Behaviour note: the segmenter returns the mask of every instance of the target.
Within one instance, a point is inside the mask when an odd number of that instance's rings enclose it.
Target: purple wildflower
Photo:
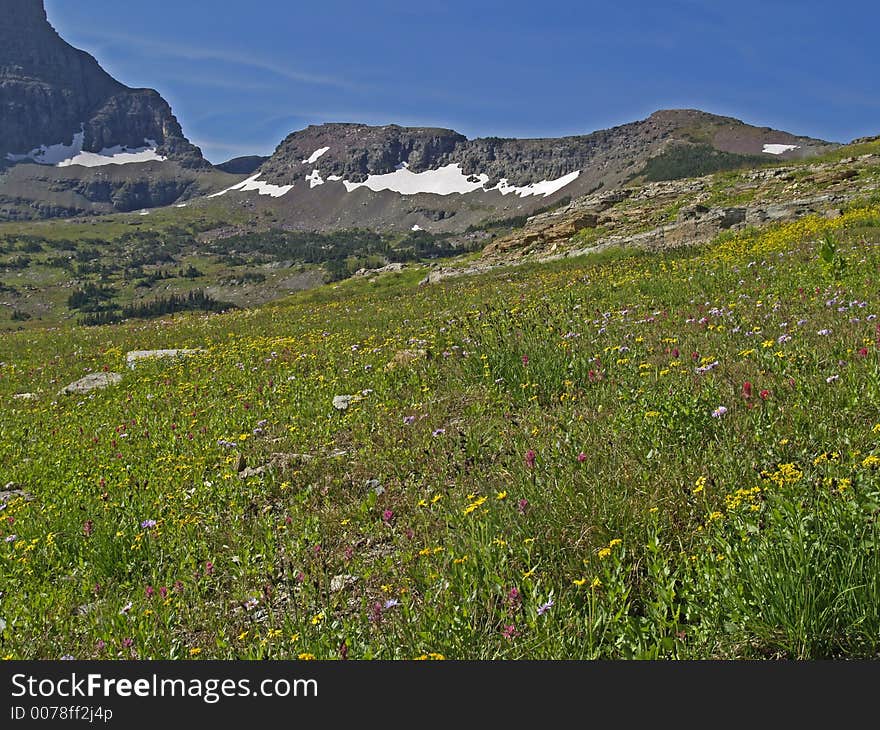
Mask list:
[[[547,602],[538,607],[537,611],[537,615],[541,616],[548,612],[555,604],[554,600],[551,597]]]

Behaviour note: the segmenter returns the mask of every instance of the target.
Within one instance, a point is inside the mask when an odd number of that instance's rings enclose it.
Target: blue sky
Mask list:
[[[50,21],[67,41],[94,54],[108,71],[129,86],[157,88],[171,104],[186,133],[214,163],[243,154],[269,154],[288,133],[311,124],[333,121],[451,127],[469,136],[553,136],[584,133],[645,117],[659,108],[699,108],[756,124],[836,141],[880,133],[880,54],[877,33],[880,3],[753,0],[710,2],[706,0],[541,2],[433,0],[427,3],[392,0],[300,2],[285,0],[152,0],[149,4],[112,0],[45,0]]]

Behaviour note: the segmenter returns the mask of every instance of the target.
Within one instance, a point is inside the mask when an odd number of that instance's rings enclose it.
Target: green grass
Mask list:
[[[853,209],[833,222],[815,217],[757,232],[728,233],[711,245],[657,254],[616,252],[417,286],[418,272],[323,287],[257,310],[207,315],[180,315],[107,327],[24,331],[5,335],[0,368],[0,484],[14,482],[34,499],[12,498],[0,513],[0,655],[16,658],[335,658],[345,649],[351,658],[778,658],[877,657],[880,644],[876,513],[880,505],[880,361],[876,275],[880,260],[880,209]],[[57,395],[68,382],[104,368],[124,374],[121,384],[83,397]],[[201,349],[191,357],[125,366],[126,351],[161,347]],[[342,394],[359,395],[344,412],[331,405]],[[819,240],[834,235],[833,255],[821,257]]]
[[[710,144],[689,144],[672,146],[650,159],[638,174],[648,181],[662,181],[675,180],[706,175],[725,170],[761,167],[765,162],[765,158],[757,155],[745,155],[719,151]]]

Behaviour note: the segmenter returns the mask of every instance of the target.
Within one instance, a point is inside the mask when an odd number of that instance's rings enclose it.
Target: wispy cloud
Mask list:
[[[271,91],[277,88],[278,84],[267,83],[216,76],[209,76],[202,74],[178,73],[162,73],[162,80],[201,87],[208,87],[241,91]]]
[[[298,69],[247,54],[229,50],[206,47],[200,47],[150,39],[118,32],[89,28],[70,28],[79,37],[117,44],[124,44],[130,48],[134,47],[151,54],[183,60],[198,61],[217,61],[266,72],[282,78],[301,83],[345,89],[351,91],[365,91],[366,86],[339,77],[314,73]]]

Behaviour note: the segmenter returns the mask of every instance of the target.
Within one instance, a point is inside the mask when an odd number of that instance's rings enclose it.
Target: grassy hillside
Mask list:
[[[710,245],[656,254],[620,252],[415,287],[416,272],[325,287],[265,308],[60,331],[25,331],[5,335],[0,367],[0,484],[15,483],[0,515],[0,655],[18,658],[313,658],[876,657],[880,648],[880,558],[876,517],[880,504],[880,310],[876,282],[880,257],[880,208],[863,206],[832,220],[809,217],[787,225],[726,235]],[[120,384],[81,397],[57,394],[70,381],[103,369],[123,374]],[[127,351],[159,347],[200,349],[186,358],[125,364]]]

